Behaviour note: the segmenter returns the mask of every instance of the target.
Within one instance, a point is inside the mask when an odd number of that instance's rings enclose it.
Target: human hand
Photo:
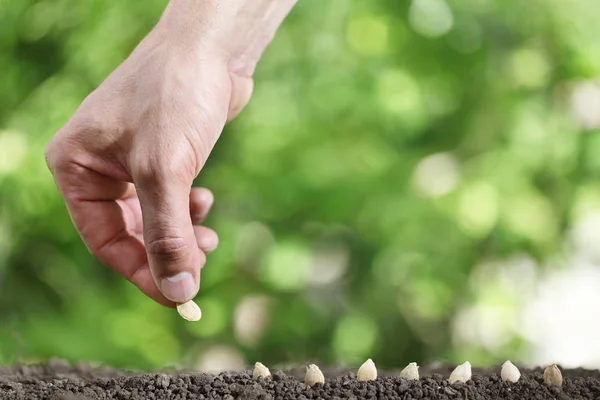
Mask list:
[[[224,8],[222,3],[230,0],[172,0],[159,23],[126,60],[92,93],[88,96],[68,122],[56,133],[46,150],[46,159],[75,226],[89,250],[97,259],[129,280],[144,293],[161,304],[171,307],[194,298],[199,289],[200,271],[206,260],[205,254],[217,247],[218,238],[215,232],[200,225],[213,203],[212,193],[206,189],[191,189],[193,181],[204,165],[226,122],[236,116],[248,102],[252,91],[252,75],[257,61],[285,14],[280,7],[286,2],[289,10],[295,1],[265,0],[262,12],[280,20],[266,24],[252,1],[232,3]]]

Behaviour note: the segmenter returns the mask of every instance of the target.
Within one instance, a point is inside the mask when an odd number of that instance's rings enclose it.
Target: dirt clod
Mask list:
[[[448,380],[452,367],[441,367],[433,370],[423,367],[420,380],[407,380],[399,377],[399,371],[379,371],[377,381],[358,382],[355,373],[338,369],[323,370],[326,383],[317,383],[311,387],[303,383],[304,368],[285,372],[273,370],[271,379],[253,379],[251,369],[243,372],[214,375],[199,373],[129,373],[117,370],[74,367],[53,363],[53,365],[23,366],[0,369],[0,400],[91,400],[126,399],[130,400],[163,399],[248,399],[252,400],[289,399],[426,399],[434,400],[465,399],[481,400],[526,399],[600,399],[600,372],[580,369],[563,370],[563,388],[544,384],[543,369],[523,370],[518,383],[503,382],[500,377],[500,369],[486,370],[473,369],[472,378],[465,383],[457,382],[451,385]]]

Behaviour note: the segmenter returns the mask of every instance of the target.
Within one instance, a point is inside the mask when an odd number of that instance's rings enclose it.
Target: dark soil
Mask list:
[[[542,369],[522,370],[522,377],[518,383],[503,383],[499,377],[499,370],[483,370],[473,369],[473,379],[466,383],[448,384],[447,379],[453,367],[443,367],[434,369],[420,368],[421,377],[420,381],[408,381],[398,377],[398,372],[380,372],[376,382],[358,382],[355,378],[355,373],[340,369],[323,370],[327,380],[324,385],[318,384],[311,388],[303,384],[304,369],[290,370],[286,372],[272,370],[273,380],[253,380],[250,371],[212,375],[192,372],[146,373],[126,372],[108,369],[93,369],[87,365],[69,366],[61,361],[53,361],[47,365],[27,366],[0,369],[0,400],[39,400],[144,399],[228,399],[403,399],[467,399],[471,400],[504,399],[600,399],[600,371],[578,369],[572,370],[563,370],[564,381],[562,389],[550,387],[543,383]]]

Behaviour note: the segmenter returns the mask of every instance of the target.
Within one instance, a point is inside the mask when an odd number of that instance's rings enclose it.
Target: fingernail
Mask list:
[[[205,214],[203,213],[195,213],[192,218],[194,222],[200,222],[204,220]]]
[[[161,291],[165,297],[174,302],[181,303],[188,301],[196,294],[196,284],[191,274],[187,272],[181,272],[168,278],[164,278],[161,282]]]
[[[213,245],[205,246],[201,247],[202,251],[206,252],[204,253],[207,254],[208,254],[216,250],[217,246],[218,245],[211,244]]]
[[[208,191],[201,191],[200,198],[201,201],[210,207],[214,202],[214,195],[212,192]]]
[[[209,253],[215,250],[218,246],[218,238],[214,236],[210,236],[208,235],[206,236],[201,238],[200,241],[199,246],[205,253]]]

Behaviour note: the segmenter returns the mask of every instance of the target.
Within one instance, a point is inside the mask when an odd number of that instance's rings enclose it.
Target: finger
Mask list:
[[[212,192],[205,188],[193,188],[190,197],[190,209],[193,224],[198,225],[204,222],[208,213],[209,213],[214,200]],[[141,238],[143,233],[142,215],[138,197],[133,185],[131,183],[127,191],[118,202],[132,211],[136,222],[135,227],[135,233],[140,235]]]
[[[218,245],[218,236],[215,231],[209,228],[202,226],[194,226],[194,230],[198,247],[206,254],[210,253],[216,249]]]
[[[147,296],[158,303],[167,307],[173,308],[177,307],[177,303],[172,302],[163,295],[158,288],[155,283],[153,276],[147,263],[142,267],[138,268],[129,280]]]
[[[151,277],[147,261],[145,248],[141,237],[135,234],[138,219],[135,208],[127,207],[134,192],[133,185],[118,181],[87,168],[74,164],[69,164],[62,168],[55,168],[55,179],[58,187],[65,200],[67,208],[76,228],[89,251],[103,264],[115,271],[134,284],[140,291],[160,304],[171,307],[176,305],[161,294]],[[124,197],[126,200],[113,200]]]
[[[150,270],[159,289],[164,296],[175,303],[183,303],[195,297],[199,288],[199,276],[200,266],[204,264],[205,256],[199,249],[196,240],[190,214],[190,194],[192,179],[185,179],[175,173],[170,174],[160,169],[152,171],[148,169],[133,177],[137,190],[142,212],[144,239]]]
[[[193,188],[190,194],[190,213],[192,218],[193,224],[200,224],[204,221],[212,206],[214,201],[214,197],[212,192],[205,188]]]

